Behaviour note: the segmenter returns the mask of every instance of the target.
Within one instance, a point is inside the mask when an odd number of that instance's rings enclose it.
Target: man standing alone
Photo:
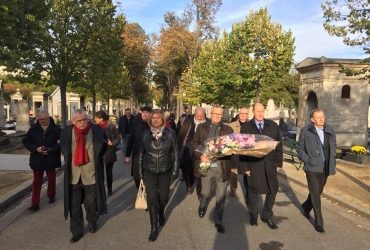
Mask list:
[[[77,109],[72,120],[74,124],[67,126],[62,130],[61,137],[61,146],[65,161],[64,182],[64,215],[66,219],[70,214],[70,229],[72,236],[69,243],[74,243],[80,240],[83,235],[84,224],[83,213],[81,205],[83,202],[86,213],[86,218],[89,224],[89,231],[94,234],[97,229],[97,220],[99,214],[104,214],[107,212],[106,195],[104,184],[104,171],[103,156],[107,147],[107,141],[103,129],[89,121],[85,112]]]
[[[336,136],[333,128],[325,123],[325,119],[324,112],[319,109],[314,109],[311,113],[311,121],[312,123],[302,129],[300,133],[298,151],[299,157],[304,163],[304,170],[306,174],[309,192],[308,198],[302,205],[303,212],[306,218],[310,218],[310,212],[313,208],[315,219],[315,229],[317,232],[324,233],[323,219],[321,211],[321,201],[320,197],[329,175],[335,174],[336,162],[335,158],[336,152]]]

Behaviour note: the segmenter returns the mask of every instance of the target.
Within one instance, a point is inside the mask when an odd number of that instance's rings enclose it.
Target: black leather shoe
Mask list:
[[[261,220],[265,223],[272,229],[278,229],[278,227],[273,221],[271,218],[261,218]]]
[[[48,202],[50,204],[56,203],[55,202],[55,198],[53,197],[54,198],[50,198]]]
[[[325,233],[325,231],[323,227],[324,226],[316,226],[315,224],[315,230],[320,233]]]
[[[258,224],[257,218],[255,217],[251,217],[250,220],[250,225],[255,226],[259,225]]]
[[[38,211],[39,210],[39,206],[32,206],[30,207],[26,210],[33,211]]]
[[[83,236],[82,232],[81,234],[73,235],[74,236],[70,239],[70,243],[72,244],[78,242]]]
[[[95,233],[97,230],[97,224],[96,223],[94,224],[89,224],[89,229],[90,233]]]
[[[219,224],[216,223],[215,226],[216,227],[218,232],[223,234],[224,232],[225,234],[225,227],[223,225]]]
[[[149,237],[149,239],[147,240],[152,241],[156,241],[156,240],[158,236],[159,231],[158,230],[158,226],[151,226],[151,231]]]
[[[198,210],[198,214],[200,218],[203,218],[206,212],[206,208],[199,207]]]

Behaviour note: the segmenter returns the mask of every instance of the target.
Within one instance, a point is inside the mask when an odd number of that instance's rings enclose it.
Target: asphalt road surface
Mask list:
[[[207,213],[202,220],[197,216],[198,202],[196,194],[187,195],[185,189],[185,183],[178,180],[172,185],[170,200],[166,210],[167,224],[161,229],[157,242],[148,242],[150,226],[148,213],[142,210],[135,210],[133,206],[136,195],[136,188],[130,176],[129,166],[121,164],[115,164],[114,172],[113,196],[108,198],[108,214],[100,217],[98,225],[98,231],[94,234],[89,233],[86,225],[85,235],[80,241],[74,244],[68,243],[71,236],[69,229],[69,221],[65,221],[63,216],[62,183],[58,180],[57,200],[54,204],[48,205],[45,194],[40,205],[40,211],[32,212],[26,210],[30,202],[28,197],[15,207],[0,218],[0,249],[130,249],[239,249],[347,249],[370,249],[370,221],[328,200],[323,200],[323,212],[326,233],[320,234],[315,231],[312,224],[313,220],[308,220],[300,213],[299,205],[305,198],[308,192],[304,188],[293,185],[282,180],[274,209],[275,219],[279,226],[279,230],[272,230],[259,219],[257,227],[249,225],[249,218],[245,205],[242,188],[238,187],[237,198],[228,197],[224,213],[225,234],[217,233],[212,219],[215,202],[214,197],[210,202]],[[118,162],[122,162],[121,156]]]

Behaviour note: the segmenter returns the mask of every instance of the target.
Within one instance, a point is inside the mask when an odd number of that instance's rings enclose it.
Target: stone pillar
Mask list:
[[[30,127],[29,120],[29,108],[28,103],[26,100],[22,100],[17,103],[17,118],[16,131],[24,131],[24,132],[28,131]]]

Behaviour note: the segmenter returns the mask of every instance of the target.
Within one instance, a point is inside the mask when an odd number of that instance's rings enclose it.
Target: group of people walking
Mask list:
[[[180,119],[176,130],[167,120],[164,112],[146,107],[142,107],[140,115],[133,117],[127,108],[124,116],[120,119],[118,128],[109,122],[109,116],[103,111],[99,111],[94,114],[94,123],[90,121],[84,110],[76,110],[71,124],[61,130],[53,121],[45,111],[39,111],[37,123],[31,127],[23,141],[25,147],[31,152],[30,165],[34,173],[34,178],[30,211],[39,210],[41,184],[45,170],[48,178],[48,188],[47,195],[51,204],[55,201],[55,168],[61,167],[60,152],[64,157],[64,215],[66,219],[70,217],[71,244],[79,241],[84,234],[84,222],[82,204],[84,204],[89,231],[95,233],[98,227],[98,216],[107,213],[107,197],[112,195],[113,165],[117,158],[117,152],[122,138],[122,151],[125,165],[131,161],[131,174],[138,189],[141,179],[146,187],[148,210],[151,226],[148,241],[156,241],[160,228],[166,224],[165,209],[169,199],[170,185],[178,177],[180,168],[189,195],[196,191],[199,200],[198,215],[202,219],[207,212],[213,186],[215,187],[216,205],[214,217],[214,224],[218,233],[225,233],[223,213],[227,196],[227,189],[230,183],[230,198],[236,195],[238,174],[243,175],[246,203],[250,217],[250,225],[257,226],[259,210],[258,205],[259,195],[266,194],[260,218],[272,229],[278,229],[273,217],[273,209],[278,189],[277,171],[283,164],[283,148],[281,143],[264,158],[234,155],[213,159],[200,150],[208,139],[233,133],[260,134],[281,142],[280,130],[276,123],[264,117],[264,106],[257,102],[253,106],[253,119],[248,120],[248,107],[240,107],[237,121],[227,124],[222,121],[223,111],[221,106],[214,106],[208,119],[204,108],[196,107],[194,115],[186,114]],[[311,123],[300,132],[298,153],[300,158],[305,164],[304,169],[306,173],[309,190],[308,198],[302,205],[302,212],[305,217],[310,218],[310,210],[314,210],[316,232],[324,232],[320,198],[328,175],[335,174],[335,134],[333,129],[325,123],[323,110],[314,109],[311,116]],[[199,173],[198,168],[199,163],[207,163],[211,165],[205,176]],[[104,176],[104,167],[106,176],[106,183]]]

